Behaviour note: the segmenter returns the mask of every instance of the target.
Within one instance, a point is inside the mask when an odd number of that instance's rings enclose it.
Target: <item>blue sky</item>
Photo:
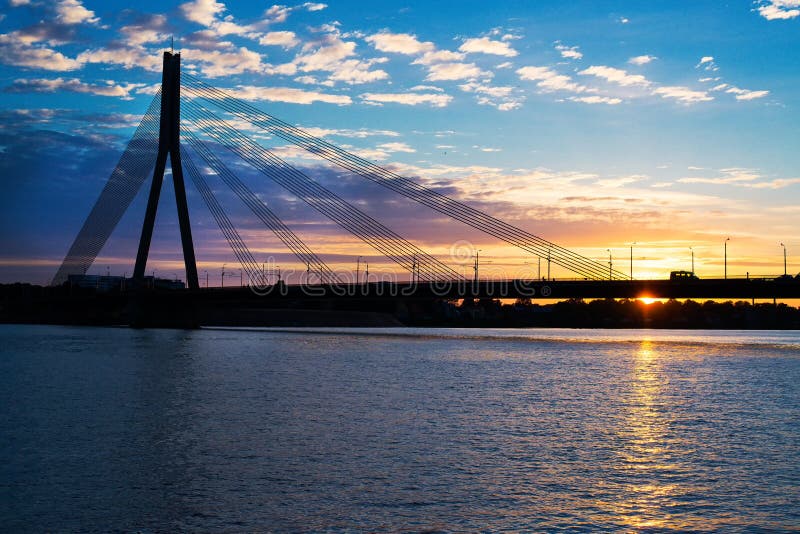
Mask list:
[[[336,2],[277,5],[255,2],[137,2],[132,9],[127,2],[4,0],[0,18],[0,170],[5,185],[0,222],[0,281],[21,280],[44,283],[52,276],[160,82],[161,53],[173,35],[186,71],[234,93],[270,113],[483,208],[526,229],[594,258],[607,258],[607,249],[624,259],[634,241],[637,275],[657,275],[688,266],[689,246],[695,250],[698,274],[710,276],[722,272],[722,242],[729,236],[729,270],[736,274],[782,272],[782,250],[800,253],[798,110],[800,0],[716,2],[495,2],[388,2]],[[457,242],[484,251],[488,271],[518,274],[530,268],[531,258],[421,208],[400,202],[353,177],[342,176],[269,138],[262,142],[313,173],[316,178],[446,261]],[[252,172],[243,174],[288,224],[339,269],[351,269],[357,255],[369,256],[374,270],[392,271],[393,266]],[[200,269],[214,272],[235,261],[195,192],[189,191]],[[142,193],[97,261],[95,271],[130,272],[143,210]],[[181,276],[173,197],[164,187],[150,267]],[[293,260],[218,184],[214,185],[258,259],[270,257],[290,268]]]

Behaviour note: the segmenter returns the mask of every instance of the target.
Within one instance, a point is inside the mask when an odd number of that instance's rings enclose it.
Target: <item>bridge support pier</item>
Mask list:
[[[187,288],[198,289],[199,285],[194,251],[180,155],[180,53],[164,52],[161,105],[158,152],[139,244],[134,272],[134,279],[139,282],[143,282],[160,194],[162,186],[167,157],[169,155],[176,199],[182,246],[185,265]]]

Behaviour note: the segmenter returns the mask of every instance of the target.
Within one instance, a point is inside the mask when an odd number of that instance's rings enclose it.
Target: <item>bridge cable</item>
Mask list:
[[[261,112],[255,108],[250,107],[247,112],[241,112],[237,113],[235,109],[230,109],[231,106],[225,106],[226,101],[220,102],[220,95],[212,96],[206,94],[204,98],[219,105],[224,109],[228,110],[243,119],[293,142],[313,153],[323,157],[370,179],[374,178],[372,171],[368,172],[367,171],[361,172],[357,169],[353,169],[346,164],[340,161],[335,161],[331,154],[326,155],[324,150],[322,150],[317,146],[306,144],[296,138],[286,134],[289,128],[304,134],[303,139],[311,139],[316,141],[320,144],[324,144],[344,154],[391,176],[391,180],[383,180],[383,185],[400,193],[408,196],[410,196],[392,186],[399,182],[404,182],[412,187],[417,188],[435,198],[431,199],[436,203],[438,197],[445,200],[451,204],[469,210],[485,217],[494,218],[451,199],[434,191],[424,187],[406,178],[400,177],[386,170],[338,148],[322,140],[315,138],[296,128]],[[546,252],[552,253],[551,260],[555,260],[556,263],[569,263],[568,268],[581,274],[591,274],[596,277],[600,277],[605,278],[606,269],[600,264],[554,244],[495,219],[495,221],[524,234],[519,234],[524,238],[530,238],[537,241],[540,248],[531,251],[543,256]],[[499,235],[500,238],[510,242],[524,249],[530,248],[530,244],[518,241],[514,242],[515,236],[505,235]],[[440,205],[439,208],[431,206],[441,212],[458,219],[458,215],[445,208]],[[475,227],[479,224],[482,231],[492,234],[483,224],[486,221],[475,221],[473,218],[471,225]],[[248,112],[252,113],[254,109],[259,116],[266,117],[268,120],[248,118],[247,113]],[[265,127],[263,123],[271,121],[278,123],[277,131],[273,125]],[[594,272],[588,273],[584,270],[587,264],[592,268]],[[583,265],[576,265],[574,261],[577,257]],[[247,104],[238,100],[238,106],[247,106]],[[425,199],[414,198],[422,203],[426,205]],[[466,214],[466,218],[470,218],[471,214],[468,210]],[[230,102],[237,100],[226,96]],[[565,252],[570,256],[563,256]],[[505,231],[501,227],[500,232]],[[547,246],[547,250],[544,249],[543,246]],[[216,90],[223,95],[222,91]],[[515,237],[518,239],[519,235]]]
[[[234,253],[242,268],[248,275],[248,280],[258,280],[263,285],[266,280],[261,280],[262,272],[254,257],[223,209],[216,198],[213,192],[185,148],[182,148],[181,155],[183,165],[202,197],[205,203]]]
[[[426,271],[425,278],[431,280],[445,277],[460,279],[460,275],[436,259],[401,237],[322,186],[266,149],[251,141],[245,135],[190,100],[184,108],[192,119],[209,135],[224,146],[241,157],[281,186],[294,193],[312,207],[316,209],[353,234],[365,241],[391,259],[405,268],[413,271],[415,264],[421,265],[418,273],[421,279],[422,266]]]
[[[294,254],[303,264],[308,266],[309,271],[317,275],[322,283],[336,283],[341,282],[327,264],[318,256],[253,192],[211,151],[189,129],[185,129],[183,134],[192,148],[239,198]]]
[[[161,93],[160,88],[142,118],[138,126],[90,212],[83,224],[52,281],[51,285],[60,285],[67,281],[70,275],[82,275],[86,273],[107,241],[109,237],[130,205],[154,167],[158,144],[158,135],[153,135],[150,125],[159,125]]]
[[[406,241],[407,248],[398,250],[397,239],[403,240],[395,234],[390,236],[391,242],[382,241],[386,234],[380,232],[387,229],[369,217],[365,223],[363,214],[312,180],[256,144],[252,143],[237,130],[223,130],[215,128],[218,135],[223,131],[229,134],[233,132],[239,137],[224,145],[237,153],[270,177],[296,193],[305,201],[331,218],[336,222],[367,242],[379,241],[371,244],[383,252],[387,252],[386,248],[395,249],[388,251],[388,255],[403,265],[413,269],[412,257],[419,257],[421,266],[427,261],[426,254]],[[242,150],[236,150],[236,142],[251,143],[249,150],[255,150],[256,160],[247,157]],[[213,116],[211,120],[206,117],[199,120],[206,120],[205,126],[207,133],[215,131],[211,123],[216,123],[218,128],[223,122]],[[287,169],[301,177],[301,181],[290,179],[286,184]],[[259,162],[257,158],[275,158],[270,162]],[[275,164],[283,166],[282,172],[276,173]],[[404,257],[397,258],[397,253],[406,254],[408,261],[404,262]],[[362,217],[359,219],[353,219],[353,212]],[[188,113],[192,114],[192,108],[187,106]]]
[[[242,119],[283,138],[323,158],[379,184],[469,225],[542,257],[550,256],[551,261],[585,277],[598,278],[608,278],[608,270],[601,264],[511,225],[415,182],[396,174],[275,118],[187,74],[187,88],[193,93],[217,105]],[[619,279],[629,277],[617,271],[612,271],[612,277]]]

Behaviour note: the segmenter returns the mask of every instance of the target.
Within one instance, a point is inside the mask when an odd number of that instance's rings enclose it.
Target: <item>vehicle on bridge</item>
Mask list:
[[[670,274],[670,281],[676,282],[696,280],[700,280],[693,272],[689,271],[672,271]]]

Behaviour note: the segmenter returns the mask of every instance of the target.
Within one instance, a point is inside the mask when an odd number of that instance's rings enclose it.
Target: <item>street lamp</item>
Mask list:
[[[548,248],[547,263],[547,279],[550,280],[551,272],[551,247]]]
[[[224,288],[224,284],[225,268],[226,264],[225,263],[222,265],[221,278],[221,287]]]
[[[691,271],[694,276],[695,271],[694,256],[693,247],[689,247],[691,252]]]
[[[610,249],[606,249],[609,254],[609,280],[612,280],[613,264],[612,258],[612,254]]]
[[[787,255],[786,248],[785,244],[781,243],[780,243],[783,248],[784,264],[784,276],[787,276]]]
[[[357,259],[356,278],[356,284],[357,286],[359,282],[360,266],[360,262],[362,258],[362,256],[358,256]]]
[[[633,245],[634,245],[638,244],[635,242],[633,242],[630,247],[630,279],[633,280]]]
[[[729,237],[725,239],[724,246],[724,278],[727,279],[727,242],[731,240],[730,239]]]
[[[476,249],[475,259],[474,264],[474,283],[476,284],[478,283],[479,275],[479,255],[480,249]]]

